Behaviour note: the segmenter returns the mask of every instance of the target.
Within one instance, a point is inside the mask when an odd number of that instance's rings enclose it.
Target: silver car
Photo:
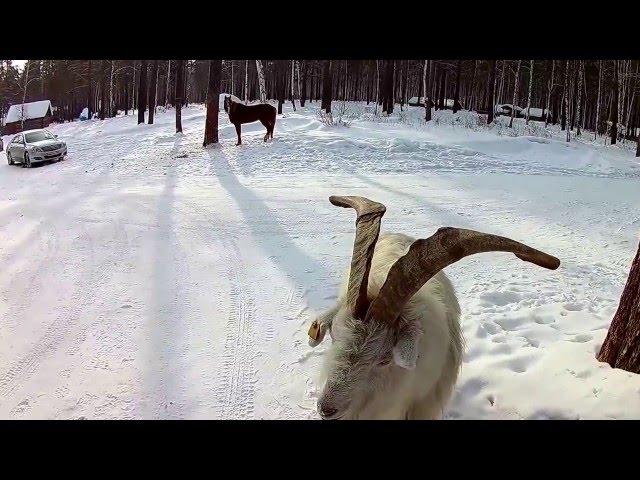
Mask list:
[[[56,161],[63,160],[67,152],[67,146],[65,142],[57,139],[57,136],[44,129],[39,129],[25,131],[17,134],[6,146],[6,154],[9,165],[13,165],[16,163],[21,163],[23,167],[29,168],[35,163],[47,161]]]

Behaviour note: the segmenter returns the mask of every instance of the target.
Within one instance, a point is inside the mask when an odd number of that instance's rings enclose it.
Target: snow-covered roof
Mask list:
[[[48,100],[44,100],[40,101],[32,102],[24,104],[24,120],[35,119],[44,117],[49,109],[51,108],[51,102]],[[23,104],[19,104],[10,106],[5,119],[5,124],[20,121],[22,120]]]

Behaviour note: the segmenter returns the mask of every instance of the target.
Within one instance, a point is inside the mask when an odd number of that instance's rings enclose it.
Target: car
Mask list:
[[[67,146],[64,141],[58,140],[57,136],[45,129],[35,129],[26,131],[19,133],[7,144],[6,153],[9,165],[13,165],[20,162],[23,167],[29,168],[35,163],[47,161],[59,161],[64,159],[67,154]]]
[[[1,136],[0,137],[0,152],[4,150],[3,140]]]

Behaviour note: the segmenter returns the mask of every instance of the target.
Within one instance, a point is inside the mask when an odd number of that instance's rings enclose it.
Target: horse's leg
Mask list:
[[[241,145],[241,125],[240,123],[236,123],[235,126],[237,134],[238,140],[236,145]]]
[[[269,122],[264,120],[260,119],[260,121],[266,129],[267,130],[266,133],[264,137],[264,142],[268,142],[267,141],[269,137]]]

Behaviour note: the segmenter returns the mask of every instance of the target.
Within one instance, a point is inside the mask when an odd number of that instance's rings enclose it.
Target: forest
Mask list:
[[[487,124],[492,122],[496,105],[515,105],[523,109],[536,108],[544,112],[545,123],[558,124],[580,136],[583,129],[608,137],[613,144],[621,140],[636,140],[640,114],[640,102],[635,101],[640,61],[631,60],[333,60],[222,60],[220,90],[249,102],[269,98],[277,101],[280,114],[284,101],[299,103],[321,101],[323,110],[331,112],[331,101],[341,100],[377,103],[381,114],[391,114],[394,108],[404,109],[412,97],[423,98],[424,93],[435,110],[446,108],[465,109],[487,115]],[[9,60],[0,61],[0,117],[4,115],[11,104],[47,99],[54,105],[58,122],[77,119],[84,107],[101,119],[136,110],[176,105],[176,97],[181,106],[205,102],[209,86],[209,60],[29,60],[20,72]],[[431,111],[426,109],[425,120],[430,121]],[[153,124],[153,115],[147,120]]]

